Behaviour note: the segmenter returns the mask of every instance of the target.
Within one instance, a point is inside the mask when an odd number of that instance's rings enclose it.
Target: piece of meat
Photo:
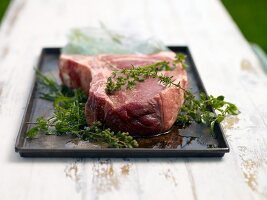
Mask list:
[[[111,95],[106,94],[105,90],[107,78],[111,75],[113,69],[119,69],[152,64],[161,61],[171,61],[175,58],[175,54],[171,52],[161,52],[161,53],[149,55],[110,55],[88,56],[68,56],[62,55],[60,61],[60,73],[63,83],[72,88],[79,87],[88,92],[89,90],[85,113],[88,124],[91,124],[95,121],[100,121],[112,130],[129,132],[131,135],[146,136],[152,135],[168,131],[172,126],[176,119],[177,115],[184,100],[184,91],[173,86],[167,88],[161,84],[157,78],[153,78],[147,79],[143,82],[139,82],[132,90],[124,90],[118,91]],[[171,71],[162,71],[161,73],[167,76],[172,76],[176,83],[180,82],[180,84],[183,88],[187,88],[187,75],[185,70],[181,66],[177,65],[175,69]]]

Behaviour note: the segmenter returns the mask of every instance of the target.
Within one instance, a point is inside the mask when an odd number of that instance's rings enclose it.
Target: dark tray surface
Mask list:
[[[197,157],[202,157],[215,156],[220,157],[229,151],[229,147],[219,124],[216,124],[215,129],[216,138],[211,137],[210,133],[210,129],[202,125],[197,124],[193,124],[189,127],[185,129],[178,129],[177,127],[173,127],[172,131],[168,134],[147,138],[138,138],[139,148],[129,149],[122,149],[106,148],[100,144],[92,143],[72,138],[69,136],[59,136],[39,134],[37,138],[32,140],[25,138],[25,134],[32,125],[25,124],[28,122],[33,122],[38,116],[49,116],[53,111],[52,103],[38,98],[39,88],[36,83],[33,87],[27,106],[27,110],[23,119],[20,131],[17,138],[15,150],[23,157],[180,157],[184,156]],[[38,66],[41,71],[45,74],[53,75],[60,83],[58,75],[58,69],[57,65],[60,52],[60,48],[44,48],[41,54]],[[175,52],[180,52],[187,55],[187,59],[189,82],[189,86],[194,94],[198,95],[201,92],[206,92],[193,61],[190,53],[188,47],[168,47]]]

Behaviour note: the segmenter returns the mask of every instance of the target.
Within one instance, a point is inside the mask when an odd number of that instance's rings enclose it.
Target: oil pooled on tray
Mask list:
[[[218,146],[217,140],[215,139],[214,138],[210,131],[210,129],[205,127],[205,126],[199,124],[193,123],[188,127],[184,129],[179,129],[179,127],[175,126],[173,126],[171,130],[166,134],[162,134],[157,136],[146,138],[137,138],[138,143],[140,148],[166,149],[201,149],[214,148]]]

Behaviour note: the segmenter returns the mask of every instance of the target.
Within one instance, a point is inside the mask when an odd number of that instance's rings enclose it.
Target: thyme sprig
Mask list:
[[[185,62],[187,57],[186,55],[182,53],[178,53],[178,55],[177,53],[174,62],[173,60],[174,64],[181,64],[183,68],[183,69],[187,69],[187,66]]]
[[[62,135],[71,135],[78,138],[95,142],[102,142],[106,143],[108,147],[121,148],[130,148],[137,147],[138,145],[137,141],[132,138],[128,133],[124,132],[116,132],[112,131],[108,128],[105,128],[100,122],[96,122],[91,125],[93,126],[88,126],[86,122],[84,111],[87,98],[84,92],[79,89],[71,90],[67,88],[63,87],[59,85],[53,80],[42,74],[43,73],[38,72],[37,74],[40,85],[45,88],[46,92],[42,93],[40,97],[47,100],[52,100],[55,110],[52,116],[48,118],[42,117],[37,118],[34,127],[30,129],[27,133],[27,138],[34,138],[40,132],[44,132],[45,134]]]
[[[155,63],[150,65],[139,67],[131,66],[133,67],[128,69],[126,68],[118,70],[113,70],[112,76],[108,77],[106,87],[106,91],[109,95],[124,88],[129,89],[133,89],[135,86],[137,82],[142,82],[146,79],[151,78],[157,78],[161,77],[163,79],[165,78],[161,75],[159,75],[159,72],[164,70],[165,71],[169,71],[175,68],[175,64],[182,64],[182,66],[185,66],[185,62],[186,56],[183,54],[177,54],[175,60],[171,62],[163,61]]]

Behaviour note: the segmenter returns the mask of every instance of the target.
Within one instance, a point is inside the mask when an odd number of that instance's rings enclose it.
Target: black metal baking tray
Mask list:
[[[100,144],[81,141],[70,136],[60,136],[39,134],[36,139],[31,140],[26,138],[26,132],[33,126],[29,122],[34,122],[37,117],[42,116],[49,116],[53,111],[53,107],[51,102],[40,99],[38,95],[40,88],[36,82],[35,82],[32,88],[31,94],[28,101],[26,110],[19,133],[16,140],[15,151],[19,153],[22,157],[222,157],[225,153],[229,152],[229,147],[220,125],[216,123],[214,131],[216,137],[211,136],[211,130],[203,125],[193,124],[185,129],[180,129],[176,126],[167,134],[146,138],[137,138],[139,144],[139,148],[126,149],[106,148]],[[37,67],[45,74],[53,75],[57,81],[60,81],[58,75],[58,60],[60,53],[60,48],[44,48],[41,53]],[[186,62],[188,66],[189,86],[195,95],[199,95],[200,92],[206,92],[190,53],[188,47],[184,46],[169,47],[172,51],[186,54],[187,58]]]

